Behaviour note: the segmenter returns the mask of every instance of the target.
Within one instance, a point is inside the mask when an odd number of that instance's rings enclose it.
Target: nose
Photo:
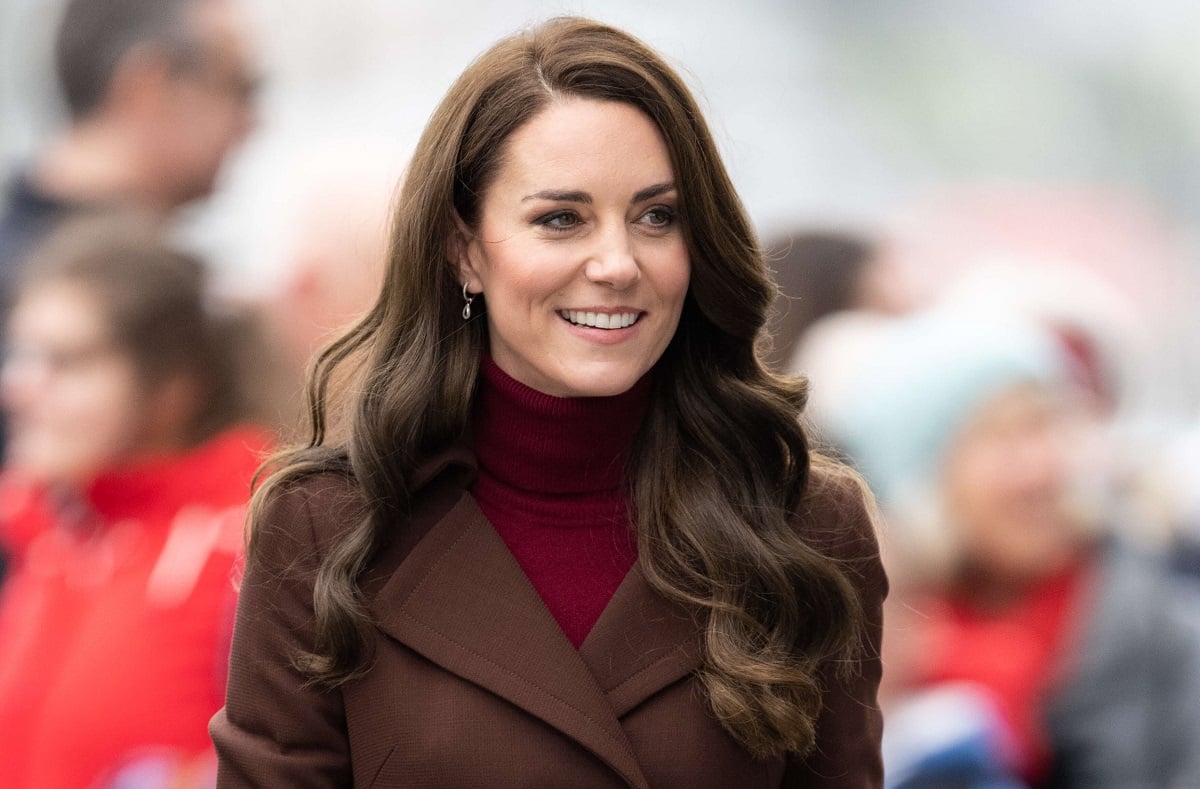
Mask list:
[[[1040,425],[1026,430],[1014,437],[1012,457],[1014,472],[1014,483],[1026,492],[1056,492],[1065,484],[1069,465],[1069,449],[1059,425]]]
[[[621,221],[603,233],[598,234],[597,244],[590,253],[585,268],[585,274],[590,281],[608,286],[621,292],[633,286],[640,278],[640,268],[630,236],[628,228]]]

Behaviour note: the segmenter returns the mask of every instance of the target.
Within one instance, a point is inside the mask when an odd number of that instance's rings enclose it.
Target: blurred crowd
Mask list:
[[[3,462],[0,485],[0,783],[7,787],[199,787],[215,782],[215,759],[206,723],[222,704],[247,504],[253,476],[273,447],[304,435],[304,375],[309,359],[328,334],[366,309],[378,288],[385,240],[385,217],[397,174],[363,167],[361,157],[331,150],[304,159],[304,175],[290,184],[291,223],[279,244],[283,273],[270,295],[250,299],[231,296],[213,283],[212,263],[184,249],[174,230],[181,209],[211,195],[224,164],[254,130],[259,71],[242,11],[232,0],[73,0],[64,4],[53,59],[65,107],[65,123],[10,179],[0,215],[0,305],[4,350],[0,379]]]
[[[370,305],[380,284],[389,200],[398,177],[363,151],[337,145],[296,158],[306,169],[285,192],[292,207],[276,248],[281,273],[268,294],[244,299],[212,286],[210,262],[183,250],[170,231],[180,209],[211,194],[223,164],[254,130],[260,72],[235,0],[72,0],[65,5],[53,56],[68,119],[8,183],[0,224],[1,409],[0,537],[0,777],[11,787],[211,786],[216,765],[205,724],[222,702],[245,510],[253,474],[274,445],[306,438],[303,376],[315,350]],[[1146,349],[1156,346],[1173,264],[1140,230],[1119,240],[1151,254],[1115,257],[1075,243],[1082,234],[1118,234],[1131,211],[1091,196],[1034,210],[1017,223],[988,203],[961,196],[890,228],[804,228],[764,241],[780,290],[763,356],[777,371],[810,378],[808,418],[816,446],[858,468],[875,492],[891,588],[885,641],[885,753],[890,787],[1200,787],[1200,419],[1140,431]]]
[[[796,333],[776,339],[778,365],[810,377],[809,421],[822,451],[840,456],[864,475],[876,497],[892,593],[885,616],[884,753],[890,787],[1184,787],[1200,782],[1200,586],[1195,563],[1194,464],[1162,473],[1172,450],[1132,440],[1125,424],[1138,305],[1087,261],[978,257],[923,281],[889,242],[849,232],[807,231],[778,242],[781,293],[776,324]]]

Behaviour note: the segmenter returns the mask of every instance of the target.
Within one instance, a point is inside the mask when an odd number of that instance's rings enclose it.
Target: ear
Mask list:
[[[459,282],[468,284],[470,291],[476,293],[482,291],[481,262],[478,238],[460,217],[455,214],[455,228],[446,242],[446,252],[448,260],[456,267]]]

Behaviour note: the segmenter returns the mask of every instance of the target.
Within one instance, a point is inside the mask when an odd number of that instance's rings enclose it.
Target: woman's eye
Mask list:
[[[543,216],[535,220],[538,225],[547,227],[553,230],[568,230],[573,228],[580,223],[580,219],[574,212],[568,211],[559,211]]]
[[[646,212],[643,216],[644,221],[652,227],[661,228],[669,227],[675,222],[676,216],[674,211],[665,207],[656,207]]]

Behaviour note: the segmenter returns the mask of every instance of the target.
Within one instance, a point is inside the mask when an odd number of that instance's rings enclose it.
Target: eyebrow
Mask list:
[[[592,200],[591,195],[583,191],[573,190],[543,190],[523,197],[522,202],[537,199],[560,202],[574,202],[587,204],[591,204]]]
[[[632,202],[636,203],[655,198],[674,190],[676,188],[674,181],[668,181],[647,187],[635,193]]]
[[[589,193],[579,190],[559,190],[551,189],[537,192],[523,197],[522,202],[536,199],[560,202],[572,202],[590,205],[593,201]],[[660,196],[677,188],[672,180],[653,185],[640,190],[635,193],[631,202],[637,203]]]

